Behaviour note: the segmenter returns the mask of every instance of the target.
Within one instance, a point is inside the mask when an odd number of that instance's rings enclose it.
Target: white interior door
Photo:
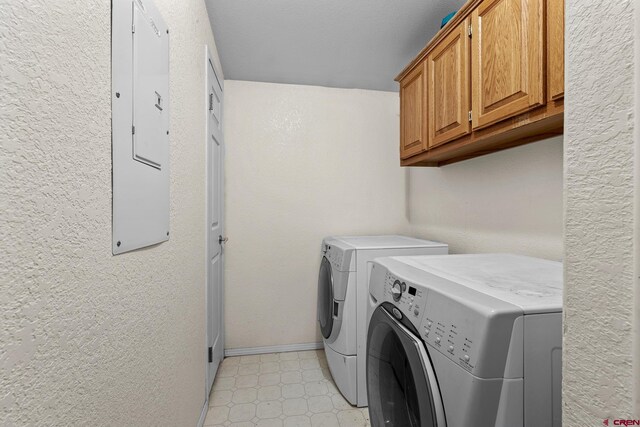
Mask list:
[[[207,121],[207,155],[207,277],[206,292],[207,318],[207,372],[206,392],[209,393],[214,380],[217,369],[224,355],[223,293],[224,263],[224,225],[223,221],[224,173],[224,150],[222,120],[223,96],[222,82],[218,77],[214,68],[208,48],[206,57]]]

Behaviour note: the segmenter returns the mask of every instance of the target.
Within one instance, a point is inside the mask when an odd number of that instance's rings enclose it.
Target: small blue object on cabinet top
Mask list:
[[[444,27],[453,17],[456,13],[458,11],[455,11],[450,13],[443,18],[441,22],[441,26],[440,28]]]

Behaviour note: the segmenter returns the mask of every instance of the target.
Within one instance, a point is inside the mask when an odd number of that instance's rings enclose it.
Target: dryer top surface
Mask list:
[[[524,313],[556,312],[562,310],[563,274],[562,264],[558,262],[511,254],[473,254],[475,255],[414,256],[390,257],[394,260],[430,274],[508,303],[521,307]],[[453,286],[446,290],[438,286],[440,293],[457,293],[460,287]],[[417,285],[429,286],[429,275],[425,275]]]
[[[398,235],[381,235],[377,236],[336,236],[330,237],[324,240],[334,239],[333,244],[339,244],[334,241],[342,242],[346,247],[358,250],[377,249],[405,248],[434,247],[448,247],[445,243],[419,239]]]

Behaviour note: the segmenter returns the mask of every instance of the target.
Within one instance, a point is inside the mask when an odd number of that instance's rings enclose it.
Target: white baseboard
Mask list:
[[[208,396],[201,411],[201,414],[198,422],[197,427],[203,427],[207,413],[208,413],[208,405],[209,401]]]
[[[225,349],[225,357],[260,354],[299,351],[315,350],[324,348],[323,342],[316,342],[312,343],[307,343],[295,344],[281,345],[257,347],[236,348],[232,349]]]

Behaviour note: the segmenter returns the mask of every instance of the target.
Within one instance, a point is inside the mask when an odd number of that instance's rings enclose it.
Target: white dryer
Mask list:
[[[351,404],[359,406],[367,406],[366,381],[366,350],[367,314],[369,296],[367,263],[378,257],[397,255],[421,255],[448,254],[447,244],[393,235],[395,236],[363,236],[329,237],[323,240],[321,251],[322,252],[318,283],[318,317],[329,367],[335,382],[340,391]]]
[[[367,381],[370,418],[374,427],[561,427],[562,277],[562,265],[556,262],[520,256],[487,254],[483,255],[457,255],[426,257],[397,257],[377,259],[372,263],[370,282],[370,317],[367,347]]]

